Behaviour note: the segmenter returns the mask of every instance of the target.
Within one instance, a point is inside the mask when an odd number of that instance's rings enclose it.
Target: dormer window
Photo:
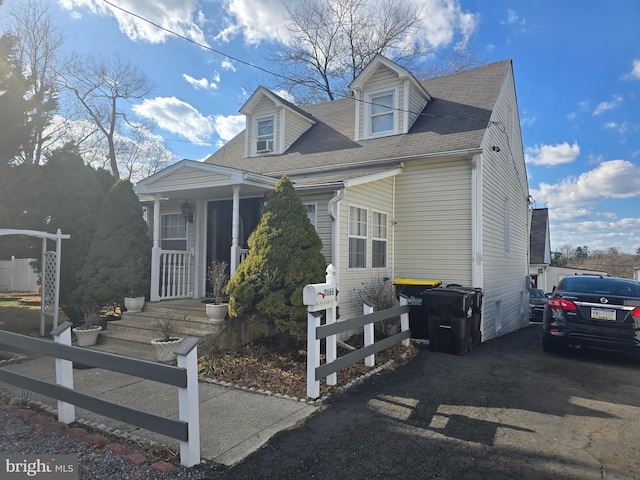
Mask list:
[[[256,153],[267,153],[273,151],[274,137],[274,117],[267,118],[257,121],[257,130]]]
[[[384,136],[397,133],[397,102],[398,94],[397,89],[383,91],[373,92],[367,95],[367,122],[366,131],[368,137]]]
[[[394,111],[393,113],[394,96],[392,92],[377,96],[371,98],[371,134],[378,134],[393,131],[394,125]]]

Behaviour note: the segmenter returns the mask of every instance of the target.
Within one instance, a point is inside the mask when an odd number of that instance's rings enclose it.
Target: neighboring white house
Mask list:
[[[608,275],[607,272],[569,267],[560,267],[551,265],[550,233],[549,226],[549,212],[547,208],[540,208],[531,210],[530,231],[530,274],[532,287],[541,289],[547,292],[551,292],[561,279],[567,276],[584,274],[591,275]]]
[[[246,129],[203,162],[183,160],[139,182],[134,189],[147,209],[147,218],[154,234],[151,300],[207,295],[206,270],[212,260],[227,260],[233,273],[246,254],[248,236],[257,225],[265,197],[282,175],[289,176],[322,240],[325,259],[336,266],[341,319],[362,313],[356,293],[375,278],[416,278],[483,288],[483,339],[488,339],[528,324],[529,224],[529,197],[512,63],[508,60],[420,82],[411,73],[379,54],[351,84],[353,97],[300,108],[263,87],[259,87],[240,110],[246,117]]]

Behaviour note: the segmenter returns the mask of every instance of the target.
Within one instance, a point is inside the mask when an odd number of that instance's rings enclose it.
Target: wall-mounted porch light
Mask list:
[[[186,201],[182,204],[181,209],[182,215],[186,222],[193,223],[194,219],[193,208],[189,202],[185,200]]]

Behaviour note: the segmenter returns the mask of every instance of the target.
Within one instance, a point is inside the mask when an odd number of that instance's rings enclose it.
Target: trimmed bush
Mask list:
[[[229,314],[233,317],[255,313],[273,320],[278,330],[282,332],[304,332],[306,328],[307,309],[303,304],[302,290],[307,284],[324,282],[326,272],[326,261],[321,252],[322,242],[307,216],[306,210],[288,178],[284,175],[275,187],[266,206],[258,226],[248,239],[249,251],[247,258],[240,265],[230,282],[227,290],[230,295]]]

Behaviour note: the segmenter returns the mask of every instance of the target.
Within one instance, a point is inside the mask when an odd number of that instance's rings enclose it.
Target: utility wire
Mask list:
[[[226,57],[246,66],[256,69],[262,72],[299,85],[306,85],[310,87],[316,87],[313,84],[291,78],[268,69],[213,48],[207,45],[198,42],[186,36],[158,24],[142,16],[117,5],[108,0],[103,0],[103,2],[118,10],[128,15],[132,16],[157,28],[172,35],[187,41],[199,47],[217,54]],[[487,119],[484,119],[471,117],[453,116],[426,113],[421,111],[417,112],[396,107],[390,107],[350,96],[344,95],[336,94],[337,97],[344,99],[349,99],[366,104],[377,106],[385,107],[389,109],[404,113],[406,112],[414,115],[461,120],[477,121],[487,125]],[[496,122],[488,122],[490,124]]]

